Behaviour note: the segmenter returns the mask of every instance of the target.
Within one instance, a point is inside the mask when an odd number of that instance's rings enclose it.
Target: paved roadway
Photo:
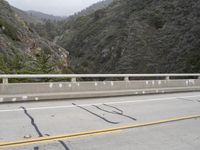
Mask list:
[[[0,150],[3,143],[5,149],[20,150],[107,150],[111,149],[118,150],[148,150],[152,149],[165,150],[200,150],[200,117],[183,120],[177,120],[183,117],[189,117],[197,115],[200,115],[200,92],[194,92],[192,93],[183,93],[156,95],[135,96],[91,99],[78,100],[34,102],[24,103],[0,104]],[[16,145],[10,145],[6,142],[12,142],[24,140],[32,140],[32,138],[39,141],[35,143],[31,143],[27,142]],[[47,138],[47,141],[42,141],[41,137]],[[173,122],[167,122],[171,119],[178,121]],[[147,125],[152,122],[157,124],[152,125]],[[99,132],[92,132],[95,130],[103,130]],[[158,121],[165,122],[160,125]],[[52,136],[57,136],[54,140]],[[148,126],[140,126],[144,124]],[[84,131],[86,133],[79,134]],[[142,124],[137,126],[133,125]],[[111,128],[112,130],[106,131]]]

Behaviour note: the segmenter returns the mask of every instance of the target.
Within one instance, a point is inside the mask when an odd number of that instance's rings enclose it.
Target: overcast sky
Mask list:
[[[102,0],[7,0],[10,4],[20,9],[25,10],[33,10],[42,12],[55,15],[61,16],[65,16],[70,15],[83,9],[87,7],[96,2],[100,1]]]

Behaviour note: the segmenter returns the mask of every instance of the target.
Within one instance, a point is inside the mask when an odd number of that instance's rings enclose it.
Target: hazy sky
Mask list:
[[[102,0],[7,0],[10,4],[20,9],[25,10],[33,10],[42,12],[55,15],[64,16],[74,14],[72,13],[77,12],[87,7],[96,2],[100,1]]]

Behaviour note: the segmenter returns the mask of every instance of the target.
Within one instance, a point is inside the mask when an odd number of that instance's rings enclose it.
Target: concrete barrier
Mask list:
[[[97,97],[120,96],[128,95],[149,94],[165,93],[174,92],[200,91],[200,79],[178,79],[174,80],[140,80],[112,81],[102,81],[80,82],[59,82],[37,83],[12,83],[0,84],[0,102],[7,102],[26,101],[30,101],[49,100],[58,99],[81,98]]]

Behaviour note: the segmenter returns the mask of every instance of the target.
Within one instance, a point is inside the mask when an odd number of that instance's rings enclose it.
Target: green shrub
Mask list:
[[[55,68],[55,64],[52,62],[51,61],[51,56],[43,51],[41,51],[37,56],[36,60],[34,60],[34,65],[33,63],[34,67],[34,72],[38,73],[42,73],[46,74],[54,72]]]
[[[3,30],[3,33],[10,37],[12,40],[19,41],[20,40],[17,35],[17,29],[15,27],[8,23],[4,20],[1,18],[0,19],[0,28],[4,28],[2,27],[6,28]]]
[[[0,56],[0,73],[8,73],[9,71],[5,61],[5,59],[1,53]]]
[[[165,23],[165,20],[163,19],[161,15],[155,14],[151,14],[148,19],[148,21],[149,25],[155,28],[155,29],[159,29],[163,27]]]

